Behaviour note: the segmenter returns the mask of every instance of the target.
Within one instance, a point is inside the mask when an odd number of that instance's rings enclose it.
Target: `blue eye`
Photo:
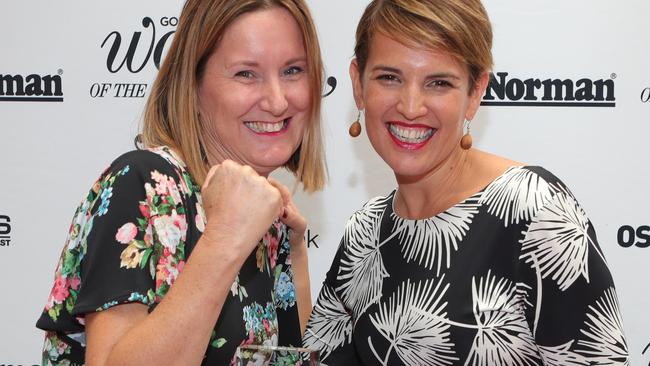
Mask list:
[[[246,79],[253,78],[254,76],[253,72],[249,70],[242,70],[244,71],[240,71],[235,74],[235,77],[246,78]]]
[[[300,74],[304,72],[304,69],[300,67],[296,66],[291,66],[293,67],[290,67],[286,70],[284,72],[285,75],[295,75]]]

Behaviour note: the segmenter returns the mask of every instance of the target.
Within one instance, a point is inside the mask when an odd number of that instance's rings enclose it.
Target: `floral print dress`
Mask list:
[[[86,313],[103,311],[116,305],[135,302],[148,305],[150,313],[163,298],[180,273],[205,227],[200,189],[189,174],[180,158],[169,148],[160,147],[129,152],[116,159],[93,186],[77,209],[71,224],[68,237],[56,270],[53,287],[44,310],[37,323],[37,327],[46,331],[43,353],[43,365],[84,365],[85,344],[84,317]],[[277,220],[269,229],[241,268],[215,326],[203,361],[203,365],[227,365],[231,363],[237,346],[245,344],[299,346],[301,342],[295,290],[290,263],[289,229]]]
[[[613,281],[591,223],[574,197],[560,180],[541,167],[512,167],[479,192],[436,216],[420,220],[409,220],[397,216],[393,209],[395,192],[369,201],[349,219],[341,244],[326,278],[309,322],[304,341],[306,347],[320,349],[326,365],[415,365],[528,366],[629,365],[629,355]]]

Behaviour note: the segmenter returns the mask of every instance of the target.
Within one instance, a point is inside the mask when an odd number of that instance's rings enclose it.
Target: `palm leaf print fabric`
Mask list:
[[[140,303],[148,306],[150,313],[164,297],[179,275],[206,225],[199,187],[187,171],[183,162],[171,149],[162,147],[129,152],[116,159],[93,186],[76,211],[69,231],[69,235],[56,270],[54,285],[36,326],[46,331],[42,365],[83,365],[86,339],[83,317],[86,313],[103,311],[124,303]],[[301,342],[295,290],[290,263],[289,230],[277,220],[261,239],[240,270],[235,282],[226,285],[231,289],[214,329],[203,361],[204,365],[227,365],[231,363],[236,347],[243,344],[298,346]]]
[[[455,365],[478,366],[507,365],[516,366],[557,365],[629,365],[629,357],[614,285],[592,224],[570,191],[558,178],[541,167],[512,167],[479,192],[436,216],[420,220],[402,219],[393,210],[394,193],[373,199],[351,217],[312,314],[303,342],[304,346],[322,350],[325,365]]]

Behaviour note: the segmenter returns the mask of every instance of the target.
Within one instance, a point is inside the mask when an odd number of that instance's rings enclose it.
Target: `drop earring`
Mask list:
[[[361,125],[360,121],[361,115],[361,110],[359,110],[357,118],[351,125],[348,132],[351,137],[355,138],[359,136],[361,132]]]
[[[469,150],[472,146],[473,142],[472,137],[470,133],[470,127],[471,121],[469,120],[465,120],[464,123],[464,127],[465,133],[462,137],[460,141],[460,145],[463,150]]]

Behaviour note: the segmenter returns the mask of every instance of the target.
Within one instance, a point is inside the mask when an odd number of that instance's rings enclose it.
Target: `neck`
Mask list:
[[[275,169],[264,169],[260,167],[247,162],[236,154],[230,153],[227,149],[223,148],[221,144],[210,144],[210,148],[206,148],[206,153],[208,165],[208,169],[213,166],[221,163],[226,160],[230,160],[235,162],[241,165],[247,165],[254,169],[256,173],[268,179],[268,175]]]
[[[464,182],[471,167],[471,150],[458,149],[448,158],[424,176],[396,176],[398,184],[398,190],[395,201],[395,212],[400,216],[411,219],[419,219],[431,217],[445,210],[464,199],[467,192]]]

